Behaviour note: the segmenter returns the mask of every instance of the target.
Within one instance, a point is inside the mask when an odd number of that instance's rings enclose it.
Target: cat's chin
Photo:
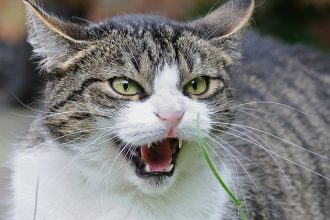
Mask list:
[[[145,179],[143,183],[144,184],[139,185],[138,188],[140,191],[147,195],[152,195],[150,196],[159,195],[165,194],[168,190],[170,190],[172,186],[175,181],[173,177],[164,177],[161,179]]]
[[[184,141],[178,138],[170,137],[151,143],[144,144],[140,146],[130,146],[123,143],[126,143],[118,138],[115,142],[120,149],[122,155],[131,165],[135,170],[135,174],[145,182],[149,186],[159,188],[160,186],[167,185],[168,180],[172,177],[175,171],[175,167],[177,160],[179,154]]]

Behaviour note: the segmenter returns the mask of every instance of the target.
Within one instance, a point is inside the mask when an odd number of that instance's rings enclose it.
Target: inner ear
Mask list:
[[[204,34],[206,38],[210,39],[215,38],[224,38],[229,36],[235,33],[247,24],[251,17],[254,7],[254,0],[230,0],[212,12],[208,15],[192,22],[190,24],[194,29]]]
[[[69,41],[77,43],[83,43],[87,41],[88,34],[83,26],[72,23],[65,22],[55,17],[50,15],[47,13],[39,6],[32,0],[23,0],[26,6],[28,18],[28,22],[36,22],[39,27],[39,28],[43,28],[39,25],[42,25],[50,31],[51,31],[59,36]]]
[[[96,40],[96,36],[92,30],[85,26],[63,21],[47,13],[32,0],[24,0],[25,5],[26,5],[28,29],[28,42],[32,45],[35,56],[41,58],[40,63],[40,67],[49,73],[54,72],[61,72],[61,74],[65,73],[68,68],[75,65],[75,63],[87,56],[94,48],[93,42]]]

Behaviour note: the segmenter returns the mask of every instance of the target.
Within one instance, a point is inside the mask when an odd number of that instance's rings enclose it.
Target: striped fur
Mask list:
[[[256,128],[280,137],[295,144],[296,146],[284,142],[255,130],[253,131],[262,138],[278,156],[273,155],[278,161],[289,181],[285,177],[278,166],[266,151],[262,150],[257,146],[244,141],[234,145],[237,149],[264,168],[259,168],[253,165],[248,166],[249,170],[258,187],[250,187],[247,195],[248,199],[247,206],[250,210],[251,219],[304,219],[308,220],[321,219],[328,219],[330,215],[330,183],[327,179],[330,175],[330,160],[323,157],[330,157],[330,98],[330,63],[328,57],[302,46],[289,46],[269,38],[262,37],[254,32],[250,31],[245,36],[243,47],[244,60],[232,73],[236,91],[237,103],[242,103],[260,101],[266,101],[282,103],[301,110],[311,115],[306,115],[285,107],[274,104],[253,104],[240,107],[252,108],[252,110],[242,109],[234,123]],[[312,154],[306,150],[318,153],[319,155]],[[297,145],[307,149],[307,150],[300,149]],[[250,132],[244,132],[253,137]],[[325,176],[321,177],[312,172]]]
[[[176,65],[179,71],[180,88],[196,76],[207,73],[216,79],[213,94],[195,100],[206,105],[211,111],[212,131],[205,141],[215,147],[224,163],[234,171],[232,177],[234,184],[230,186],[237,194],[250,219],[290,219],[325,220],[330,216],[329,183],[330,173],[329,158],[330,106],[330,69],[329,60],[323,55],[301,46],[288,46],[269,38],[261,37],[253,31],[249,31],[242,37],[237,31],[244,26],[252,12],[253,1],[240,1],[236,8],[237,16],[222,10],[235,9],[235,1],[231,1],[224,7],[206,17],[207,24],[201,19],[188,23],[182,23],[155,16],[133,15],[114,17],[97,26],[79,27],[73,24],[66,24],[56,18],[51,17],[33,3],[28,3],[28,12],[30,32],[29,38],[37,56],[42,58],[41,64],[49,78],[45,92],[45,113],[32,126],[23,145],[22,152],[40,152],[44,150],[43,143],[54,139],[63,152],[76,152],[72,145],[81,146],[94,135],[99,122],[105,120],[112,121],[118,117],[118,112],[132,103],[143,103],[156,92],[152,82],[156,79],[155,74],[167,65]],[[109,79],[122,76],[133,79],[144,88],[145,94],[138,99],[122,98],[109,89]],[[226,212],[221,219],[238,219],[235,207],[230,211],[224,208]],[[231,21],[218,30],[213,19],[220,19],[223,23],[224,15]],[[312,116],[301,113],[297,109],[312,114]]]

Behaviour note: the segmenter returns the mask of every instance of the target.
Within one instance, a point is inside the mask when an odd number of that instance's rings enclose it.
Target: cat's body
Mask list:
[[[241,106],[248,109],[242,108],[235,123],[259,129],[284,139],[283,141],[257,131],[252,130],[267,143],[272,150],[285,159],[275,156],[291,183],[291,187],[278,166],[268,154],[257,146],[246,141],[242,141],[234,146],[246,156],[259,164],[262,168],[252,165],[249,170],[259,189],[251,187],[248,193],[249,200],[248,205],[251,209],[253,219],[328,219],[330,215],[330,185],[328,180],[310,172],[311,170],[328,177],[330,172],[329,161],[299,148],[300,146],[326,157],[330,155],[330,126],[329,122],[330,116],[330,103],[329,99],[330,89],[330,63],[328,57],[300,45],[294,46],[289,46],[270,38],[263,37],[250,31],[245,37],[243,45],[243,51],[244,60],[238,70],[234,71],[233,81],[237,90],[238,104],[259,101],[266,101],[282,103],[301,110],[311,115],[305,115],[289,108],[275,104],[264,103]],[[287,159],[305,166],[309,171],[298,165],[286,160]],[[299,146],[294,146],[285,142],[286,140]],[[245,131],[249,135],[258,141],[258,138]]]
[[[213,150],[224,160],[217,166],[225,181],[238,196],[250,219],[326,219],[329,215],[329,182],[316,174],[329,176],[330,170],[326,157],[329,150],[329,113],[330,103],[326,101],[329,96],[329,65],[316,53],[303,49],[304,56],[294,57],[301,50],[285,46],[272,40],[259,38],[253,31],[243,36],[243,59],[236,65],[231,65],[237,57],[237,36],[233,33],[247,20],[241,10],[233,23],[220,30],[205,29],[211,39],[198,39],[198,32],[204,28],[202,19],[197,21],[198,30],[188,26],[154,17],[123,17],[100,27],[98,33],[108,41],[89,44],[86,39],[98,40],[99,35],[82,35],[79,28],[76,32],[67,32],[66,28],[50,20],[34,7],[29,6],[40,20],[31,19],[31,41],[36,51],[43,59],[43,65],[51,75],[46,92],[46,114],[32,125],[26,139],[16,153],[13,172],[14,207],[11,214],[17,219],[51,219],[125,219],[129,220],[150,219],[202,219],[215,220],[239,218],[237,210],[226,194],[213,177],[195,142],[196,118],[199,113],[202,132],[215,161],[219,162]],[[141,146],[142,159],[155,165],[149,167],[155,170],[162,166],[151,161],[142,144],[159,140],[165,130],[169,137],[183,138],[185,142],[178,154],[178,160],[173,174],[150,179],[127,162],[132,156],[130,151],[121,155],[120,139]],[[124,98],[108,91],[108,78],[121,76],[123,72],[140,83],[145,90],[142,97]],[[198,75],[209,74],[216,78],[209,78],[208,91],[200,94],[182,96],[179,84],[184,85],[192,79],[191,73]],[[172,121],[169,131],[162,114],[173,109],[183,115],[176,118],[181,124]],[[119,46],[125,52],[124,59],[112,66]],[[242,1],[240,7],[250,11],[253,6],[253,1]],[[95,129],[110,126],[116,137]],[[291,108],[300,108],[314,116],[307,116]],[[236,105],[255,101],[270,101],[257,104]],[[159,148],[166,154],[166,144],[159,144]],[[323,154],[317,156],[299,147]],[[126,31],[110,32],[112,28],[120,30],[119,25]],[[288,107],[270,102],[279,102],[293,107]],[[279,165],[292,183],[291,187]],[[59,42],[64,50],[58,54]],[[147,31],[139,31],[137,27],[145,27]],[[245,141],[239,138],[243,131],[248,136],[242,136]],[[210,19],[217,19],[216,14],[211,14]],[[126,30],[128,22],[134,28]],[[229,75],[236,91],[234,95]],[[213,34],[227,37],[218,39]],[[308,62],[317,64],[313,69]],[[262,167],[253,165],[248,158]],[[243,167],[234,159],[236,155]],[[304,170],[297,163],[311,170]],[[134,74],[135,69],[139,71],[140,75]],[[256,187],[244,170],[248,172]],[[294,161],[289,162],[279,156]],[[47,28],[54,32],[50,35]],[[270,135],[279,136],[282,140]]]

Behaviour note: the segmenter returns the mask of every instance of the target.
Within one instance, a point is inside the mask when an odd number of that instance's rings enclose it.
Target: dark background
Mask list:
[[[22,103],[29,104],[37,100],[39,96],[39,91],[42,86],[43,76],[36,70],[37,64],[37,60],[30,59],[31,53],[31,48],[26,42],[26,30],[24,18],[24,6],[21,0],[0,0],[0,110],[9,106],[23,107]],[[255,14],[252,23],[253,28],[257,29],[261,32],[267,35],[272,35],[291,44],[296,43],[306,44],[330,55],[330,0],[257,0]],[[97,22],[109,16],[117,15],[125,13],[152,13],[166,16],[184,21],[204,15],[211,9],[214,4],[218,5],[224,2],[223,0],[112,0],[38,0],[48,10],[64,18],[78,22],[82,22],[80,18],[85,18],[94,22]]]

